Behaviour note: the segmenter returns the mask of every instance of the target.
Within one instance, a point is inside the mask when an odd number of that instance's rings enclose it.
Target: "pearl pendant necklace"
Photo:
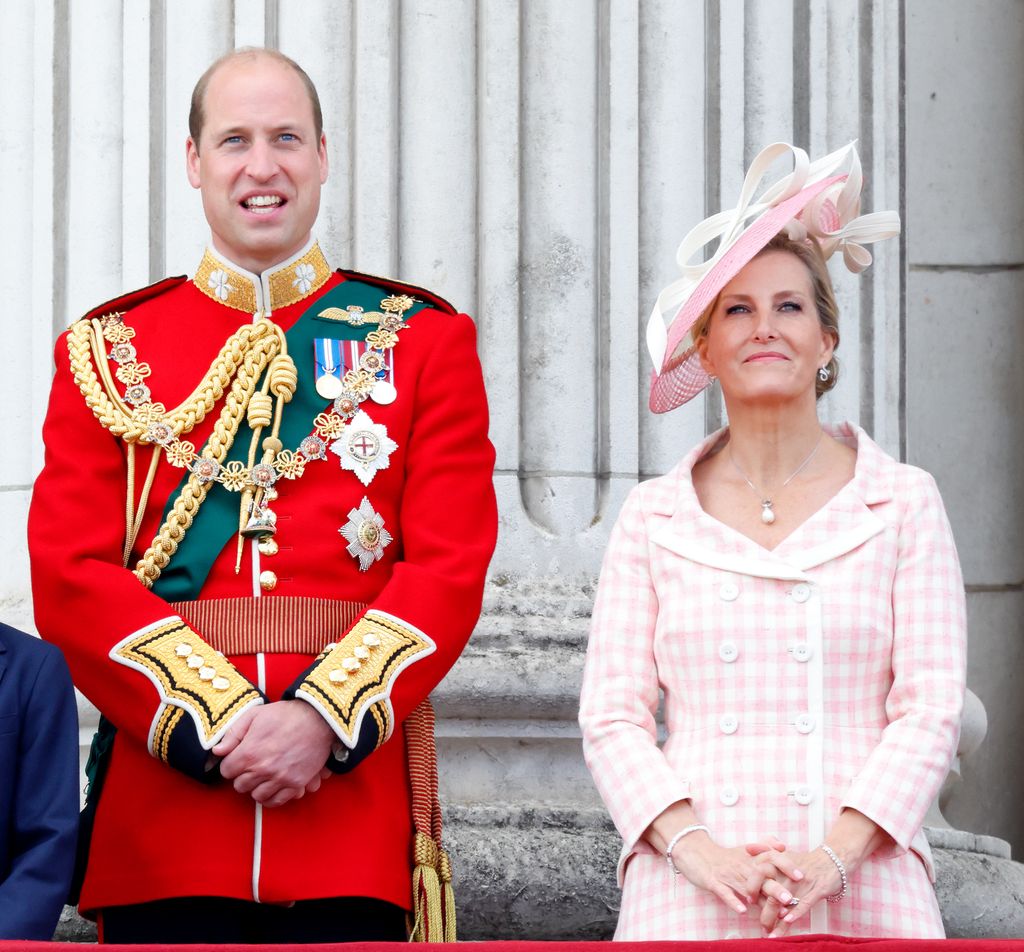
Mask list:
[[[766,525],[772,525],[776,520],[773,502],[770,496],[759,491],[754,484],[734,459],[730,444],[729,453],[730,461],[740,475],[751,489],[761,500],[761,521]],[[810,462],[818,451],[824,435],[822,430],[818,440],[809,454],[783,482],[779,488],[785,488]]]

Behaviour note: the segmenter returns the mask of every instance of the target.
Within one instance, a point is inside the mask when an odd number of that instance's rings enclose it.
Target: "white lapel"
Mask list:
[[[717,569],[750,576],[782,580],[809,581],[808,571],[857,548],[886,528],[886,522],[871,508],[892,498],[897,463],[877,446],[861,428],[846,423],[825,428],[831,435],[858,450],[854,478],[812,520],[828,518],[830,531],[827,541],[808,547],[801,546],[802,526],[773,550],[767,550],[704,513],[694,492],[691,476],[693,466],[726,438],[726,428],[714,433],[687,455],[668,478],[675,477],[675,493],[663,495],[664,504],[654,510],[668,518],[650,535],[651,542],[688,560]]]

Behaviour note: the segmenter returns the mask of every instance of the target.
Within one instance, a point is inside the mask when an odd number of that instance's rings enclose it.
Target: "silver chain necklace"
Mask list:
[[[759,491],[754,484],[734,459],[730,444],[729,451],[729,459],[739,474],[761,501],[761,521],[767,525],[773,524],[776,518],[771,497]],[[810,462],[817,452],[822,442],[824,431],[822,430],[818,440],[809,454],[788,477],[784,480],[779,489],[785,488]]]

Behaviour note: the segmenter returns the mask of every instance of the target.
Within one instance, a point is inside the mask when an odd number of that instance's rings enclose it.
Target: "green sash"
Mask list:
[[[368,312],[379,310],[381,302],[389,293],[385,288],[347,279],[315,301],[285,334],[289,354],[296,365],[298,381],[296,394],[285,408],[279,437],[285,448],[295,450],[303,439],[311,433],[315,417],[331,405],[316,392],[313,368],[314,340],[319,337],[340,340],[362,340],[378,325],[369,322],[360,326],[316,316],[329,307],[344,309],[355,304]],[[235,540],[238,531],[240,495],[227,490],[219,483],[213,485],[177,551],[154,584],[153,591],[169,602],[191,600],[197,597],[214,562],[226,544]],[[253,431],[243,421],[225,461],[247,461]],[[187,472],[165,506],[164,520],[189,476]],[[418,302],[404,314],[405,320],[428,305]]]

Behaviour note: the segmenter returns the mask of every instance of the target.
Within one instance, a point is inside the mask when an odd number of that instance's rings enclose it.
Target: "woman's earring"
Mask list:
[[[820,381],[825,382],[829,381],[830,374],[827,366],[824,366],[819,369],[817,374]]]

